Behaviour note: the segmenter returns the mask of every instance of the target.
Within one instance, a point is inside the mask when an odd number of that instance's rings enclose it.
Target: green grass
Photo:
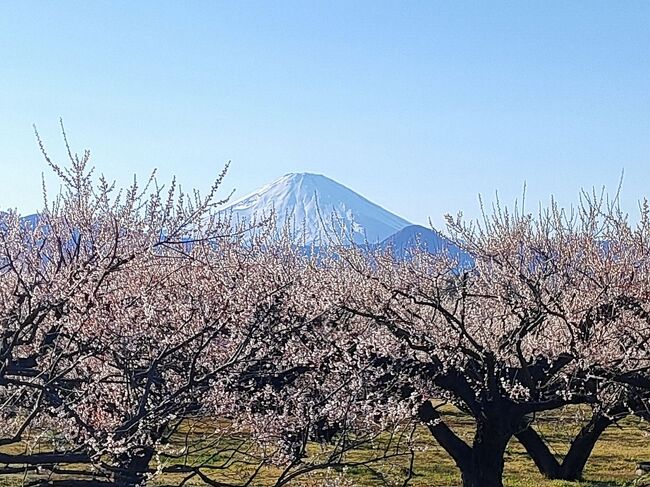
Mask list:
[[[610,428],[605,432],[596,446],[585,471],[585,482],[550,481],[542,477],[520,444],[514,439],[510,442],[506,454],[504,484],[508,487],[532,487],[625,486],[635,479],[635,467],[638,462],[650,460],[650,426],[635,419],[627,419],[618,426]],[[454,487],[460,484],[459,472],[448,455],[431,437],[424,428],[416,433],[415,474],[409,485],[415,487]],[[536,426],[549,441],[554,451],[561,455],[567,451],[570,441],[579,427],[579,422],[566,419],[575,416],[576,410],[554,413],[537,419]],[[345,479],[344,486],[387,486],[403,472],[407,464],[406,458],[379,467],[373,471],[363,468],[355,468],[342,472],[333,472]],[[452,428],[462,437],[469,441],[473,434],[474,427],[471,418],[447,407],[445,416]],[[325,474],[320,472],[293,482],[295,486],[314,487],[325,484]],[[271,485],[276,472],[267,469],[253,485],[260,486]],[[22,485],[22,476],[0,477],[0,486]],[[169,485],[179,478],[168,474],[157,477],[153,485]],[[351,458],[359,460],[370,454],[369,450],[359,450],[350,454]],[[204,485],[197,479],[185,485]],[[228,475],[237,475],[232,470]]]
[[[511,441],[506,452],[504,482],[506,487],[575,487],[579,486],[602,487],[624,486],[635,479],[635,470],[637,462],[650,460],[650,425],[631,418],[605,432],[596,446],[585,471],[585,482],[553,481],[546,479],[539,474],[533,462],[515,438]],[[450,457],[432,438],[423,427],[417,432],[416,439],[415,474],[409,485],[415,487],[454,487],[460,485],[460,474]],[[575,409],[556,412],[538,418],[534,425],[549,442],[553,451],[560,455],[565,454],[581,423],[575,418],[580,416],[580,411]],[[349,486],[384,486],[407,466],[404,460],[379,467],[374,472],[361,468],[348,469],[343,475]],[[451,408],[445,408],[445,419],[461,437],[470,443],[474,430],[473,421],[467,416]],[[296,486],[314,487],[324,484],[324,474],[320,472],[294,482]],[[266,471],[255,485],[271,485],[275,472]],[[366,458],[369,452],[360,450],[352,453],[349,457],[357,460]],[[159,478],[155,483],[164,484],[171,479]]]

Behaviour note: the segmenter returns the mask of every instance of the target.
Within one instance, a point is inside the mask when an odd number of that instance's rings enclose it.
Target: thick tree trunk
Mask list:
[[[596,443],[606,428],[612,424],[612,420],[601,415],[593,417],[589,423],[583,428],[573,442],[561,465],[560,478],[564,480],[578,480],[582,479],[584,469]]]
[[[478,421],[477,430],[471,450],[471,458],[461,467],[463,487],[503,487],[502,482],[505,450],[511,436],[507,427],[499,422],[491,421]]]
[[[419,408],[419,417],[427,426],[429,430],[441,446],[450,454],[461,471],[463,487],[502,487],[505,449],[512,435],[513,425],[520,424],[503,411],[501,415],[491,415],[490,418],[484,417],[477,421],[477,428],[473,443],[471,447],[455,434],[444,422],[430,402],[426,402]]]
[[[150,448],[144,448],[134,452],[129,457],[125,456],[118,469],[116,469],[114,476],[114,482],[117,487],[138,487],[144,485],[150,462],[153,456],[154,451]]]
[[[550,479],[556,479],[576,481],[582,479],[584,469],[596,443],[606,428],[612,424],[613,420],[601,415],[595,415],[581,430],[573,441],[569,450],[561,463],[553,455],[545,442],[532,427],[520,432],[516,435],[535,463],[541,474]]]
[[[516,434],[517,439],[524,447],[536,465],[541,474],[550,479],[560,479],[561,466],[557,459],[551,451],[548,446],[531,425],[530,427]]]

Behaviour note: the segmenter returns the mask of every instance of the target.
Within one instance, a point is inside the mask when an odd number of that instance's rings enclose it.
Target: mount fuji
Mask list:
[[[278,228],[288,225],[296,240],[311,244],[325,244],[341,235],[343,240],[360,244],[366,243],[377,244],[399,231],[412,224],[408,221],[386,210],[337,182],[322,175],[307,173],[291,173],[231,203],[224,211],[230,214],[235,222],[248,223],[268,217],[275,211]]]

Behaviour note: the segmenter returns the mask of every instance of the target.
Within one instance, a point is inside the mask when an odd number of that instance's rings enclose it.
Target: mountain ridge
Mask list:
[[[450,257],[457,260],[459,264],[465,266],[471,264],[472,260],[471,256],[442,234],[433,228],[415,224],[403,228],[379,243],[377,247],[383,250],[390,251],[393,255],[399,259],[407,259],[416,251],[422,251],[434,254],[445,253]]]
[[[289,173],[276,180],[232,202],[224,211],[229,213],[238,221],[248,221],[269,216],[272,210],[276,214],[278,227],[289,224],[297,239],[307,243],[326,242],[334,236],[340,235],[354,243],[378,243],[402,228],[411,225],[409,221],[387,210],[343,185],[321,174],[307,173]]]

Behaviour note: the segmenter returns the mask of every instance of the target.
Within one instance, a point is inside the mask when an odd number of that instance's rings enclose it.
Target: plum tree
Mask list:
[[[572,216],[555,206],[537,216],[497,210],[480,225],[465,224],[459,218],[448,222],[456,244],[472,255],[474,265],[462,267],[457,259],[417,251],[406,261],[396,262],[389,253],[378,253],[370,257],[361,249],[341,250],[341,267],[333,275],[355,284],[342,299],[343,307],[369,325],[366,352],[382,355],[396,374],[406,370],[413,383],[406,398],[412,402],[414,394],[421,400],[417,415],[460,468],[465,486],[501,486],[505,448],[512,437],[526,431],[538,413],[574,404],[596,405],[603,402],[603,396],[619,379],[646,371],[649,365],[648,280],[648,238],[647,209],[634,229],[620,213],[590,199]],[[476,431],[472,444],[467,444],[446,425],[437,407],[439,401],[450,401],[475,418]],[[358,276],[351,278],[349,268]]]

